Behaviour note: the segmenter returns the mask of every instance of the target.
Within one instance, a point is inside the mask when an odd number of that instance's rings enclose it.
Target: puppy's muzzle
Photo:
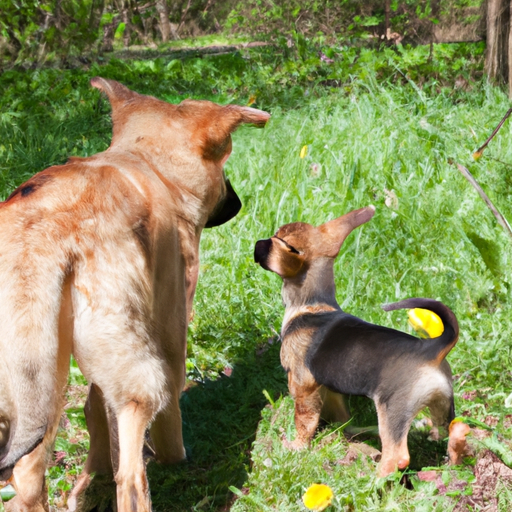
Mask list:
[[[264,269],[269,270],[267,265],[267,261],[270,251],[272,244],[271,239],[264,239],[262,240],[258,240],[255,245],[254,256],[254,261],[262,266]]]

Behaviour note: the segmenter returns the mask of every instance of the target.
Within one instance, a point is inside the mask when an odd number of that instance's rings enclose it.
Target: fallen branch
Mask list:
[[[147,59],[163,57],[174,59],[181,59],[199,57],[206,55],[215,55],[230,54],[248,48],[252,48],[274,46],[270,43],[264,42],[252,42],[248,43],[242,43],[235,45],[222,45],[216,46],[174,49],[160,50],[150,49],[133,45],[129,48],[113,52],[104,56],[108,58],[125,59],[135,59],[133,58]]]
[[[507,112],[500,122],[489,137],[481,147],[473,154],[473,158],[476,160],[480,158],[481,157],[484,150],[497,133],[506,120],[512,113],[512,108],[507,111]]]
[[[455,162],[458,169],[464,177],[468,180],[478,193],[487,205],[492,212],[496,218],[498,222],[512,239],[512,230],[508,222],[495,206],[490,199],[486,194],[473,176],[467,168]]]

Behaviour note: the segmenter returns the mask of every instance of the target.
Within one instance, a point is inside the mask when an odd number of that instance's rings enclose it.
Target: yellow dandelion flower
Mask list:
[[[257,96],[253,94],[251,95],[250,96],[247,105],[248,106],[250,106],[256,102]]]
[[[304,145],[301,150],[300,153],[300,158],[302,159],[307,155],[308,147],[307,145]]]
[[[408,311],[409,321],[410,325],[416,330],[421,338],[432,338],[440,336],[444,331],[444,326],[439,316],[435,313],[429,310],[420,308],[416,308]]]
[[[318,511],[322,511],[326,509],[332,502],[333,497],[333,493],[330,487],[324,484],[312,484],[307,490],[302,499],[303,499],[304,504],[309,510]]]

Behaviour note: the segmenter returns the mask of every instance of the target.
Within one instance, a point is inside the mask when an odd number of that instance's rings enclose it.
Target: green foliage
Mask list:
[[[70,0],[63,2],[59,0],[0,0],[0,35],[5,39],[6,44],[0,46],[0,59],[5,49],[13,62],[42,62],[56,53],[63,59],[70,55],[78,56],[86,49],[91,47],[98,37],[99,24],[95,20],[95,14],[101,3],[96,0]]]
[[[261,38],[268,38],[284,47],[296,45],[299,50],[303,41],[333,45],[342,44],[352,46],[378,46],[398,39],[417,44],[433,41],[433,29],[436,24],[443,23],[448,26],[470,24],[477,28],[482,14],[483,0],[391,0],[386,13],[386,2],[375,0],[363,2],[356,0],[233,0],[217,3],[206,0],[191,2],[167,2],[169,10],[168,15],[174,29],[183,30],[185,19],[195,37],[198,29],[203,33],[247,34]],[[159,12],[155,2],[114,2],[102,0],[15,0],[0,0],[0,66],[7,67],[18,65],[35,67],[50,64],[60,63],[66,66],[76,66],[102,53],[135,45],[151,45],[155,47],[162,42]],[[173,38],[184,36],[174,33]],[[172,46],[181,46],[173,41]]]
[[[225,28],[255,35],[266,35],[276,40],[284,35],[289,37],[299,33],[313,39],[317,37],[341,39],[352,44],[360,45],[362,40],[385,41],[387,28],[392,33],[397,33],[409,42],[431,42],[434,26],[442,22],[449,24],[477,24],[482,14],[483,0],[389,0],[389,11],[386,16],[386,2],[379,0],[369,0],[362,2],[355,0],[329,0],[325,1],[309,0],[242,0],[235,4],[227,20]]]

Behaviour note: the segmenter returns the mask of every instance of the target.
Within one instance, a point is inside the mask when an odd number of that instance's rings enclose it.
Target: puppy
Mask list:
[[[252,108],[190,100],[174,105],[132,91],[115,81],[95,77],[90,83],[108,96],[112,107],[113,138],[107,151],[87,158],[72,158],[66,164],[43,170],[14,191],[0,206],[0,469],[0,480],[11,478],[18,495],[6,504],[8,510],[41,511],[48,508],[44,482],[45,469],[59,421],[71,353],[91,386],[85,410],[90,436],[90,450],[86,465],[68,503],[71,510],[77,507],[77,499],[94,474],[115,476],[118,511],[148,512],[151,507],[142,453],[146,427],[151,424],[150,434],[157,460],[168,464],[185,458],[179,402],[185,378],[186,332],[199,270],[198,244],[203,228],[223,224],[236,215],[242,205],[222,169],[232,150],[231,133],[244,122],[263,127],[270,114]]]
[[[375,208],[370,206],[352,212],[317,227],[302,223],[292,223],[281,227],[273,237],[256,242],[254,258],[265,269],[277,273],[283,280],[282,296],[286,309],[281,332],[281,362],[288,375],[289,390],[295,401],[296,440],[284,443],[293,450],[307,446],[317,427],[323,405],[332,410],[333,399],[339,408],[338,421],[346,421],[350,416],[340,396],[333,394],[366,395],[375,401],[383,450],[379,475],[385,476],[408,465],[410,460],[407,445],[407,436],[411,422],[420,410],[429,406],[434,425],[448,426],[454,417],[454,407],[451,372],[445,358],[458,339],[458,323],[453,313],[441,303],[427,299],[410,299],[384,306],[385,310],[420,307],[434,311],[444,323],[444,331],[441,336],[431,339],[418,339],[400,331],[368,323],[341,310],[335,299],[333,264],[343,242],[353,229],[367,222],[373,217]]]

